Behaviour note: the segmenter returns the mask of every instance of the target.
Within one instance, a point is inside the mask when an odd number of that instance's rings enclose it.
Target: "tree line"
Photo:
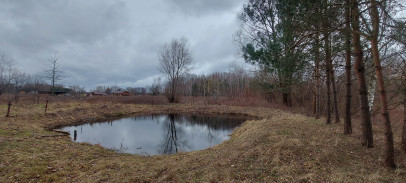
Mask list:
[[[377,1],[373,0],[323,0],[319,1],[281,0],[248,0],[244,6],[240,19],[243,25],[236,39],[243,56],[246,61],[258,66],[268,80],[269,87],[276,88],[282,93],[283,103],[287,106],[292,106],[292,89],[310,80],[314,80],[315,118],[321,117],[321,102],[320,97],[322,91],[326,92],[326,123],[330,124],[332,120],[332,114],[335,114],[335,121],[340,122],[338,109],[337,92],[337,72],[342,72],[339,67],[345,67],[346,92],[344,126],[344,134],[352,134],[351,115],[351,105],[361,105],[362,145],[370,148],[374,147],[371,117],[371,105],[376,88],[378,88],[381,113],[384,120],[386,147],[385,164],[390,167],[395,167],[394,157],[393,136],[389,114],[387,86],[389,81],[398,76],[392,72],[397,68],[404,68],[405,48],[405,19],[399,18],[396,14],[401,6],[398,1],[392,0]],[[351,103],[353,83],[357,85],[359,103]],[[367,77],[368,68],[373,69],[374,75]],[[356,80],[353,79],[353,71],[356,76]],[[392,63],[395,67],[389,67]],[[399,79],[404,80],[404,76]]]

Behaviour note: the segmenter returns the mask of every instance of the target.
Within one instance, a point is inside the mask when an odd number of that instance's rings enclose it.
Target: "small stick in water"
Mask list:
[[[77,137],[77,130],[74,130],[74,141],[76,141]]]

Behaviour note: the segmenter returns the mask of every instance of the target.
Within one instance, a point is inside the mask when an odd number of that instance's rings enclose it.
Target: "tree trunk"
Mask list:
[[[403,100],[404,104],[403,102],[404,112],[404,118],[402,136],[402,148],[405,153],[406,151],[406,93],[404,93],[404,102]]]
[[[339,123],[340,120],[338,108],[337,93],[337,91],[334,72],[332,65],[332,63],[330,63],[331,69],[330,67],[331,75],[331,79],[333,94],[334,106],[335,118],[335,122],[338,123]]]
[[[404,97],[403,100],[404,114],[404,118],[402,136],[402,148],[405,153],[406,151],[406,86],[404,86],[400,89],[402,89],[403,97]],[[402,76],[403,81],[403,85],[405,85],[404,82],[405,84],[406,78],[406,70],[403,70]]]
[[[320,55],[320,46],[319,33],[316,33],[315,59],[315,69],[316,87],[316,105],[316,112],[315,118],[318,119],[320,118],[320,93],[321,89],[320,76],[320,64],[321,60]]]
[[[382,116],[385,121],[385,138],[386,142],[385,149],[385,163],[387,167],[395,168],[394,155],[394,147],[393,136],[390,119],[389,114],[386,94],[384,82],[383,77],[381,62],[379,54],[378,42],[379,24],[379,14],[376,0],[371,0],[371,8],[370,15],[372,19],[373,34],[370,41],[371,43],[372,52],[376,73],[377,80],[380,92],[381,108]]]
[[[291,93],[289,92],[283,92],[283,104],[286,106],[291,107],[292,105]]]
[[[314,93],[313,96],[313,102],[312,100],[313,106],[313,114],[316,114],[316,93]]]
[[[331,79],[330,66],[331,62],[330,37],[330,31],[329,33],[330,25],[329,21],[327,16],[331,13],[330,12],[328,5],[328,1],[325,1],[324,13],[325,17],[323,19],[322,24],[323,34],[325,38],[324,37],[325,50],[324,48],[325,54],[326,80],[327,94],[327,98],[326,117],[326,124],[330,124],[331,122],[331,89],[330,91]]]
[[[346,94],[345,113],[344,130],[344,134],[347,135],[352,133],[351,110],[351,84],[352,86],[351,79],[351,47],[350,22],[350,10],[349,6],[350,4],[349,0],[346,0],[346,6],[345,10],[346,22],[345,43],[345,49],[346,67],[345,65],[346,71]]]
[[[169,100],[169,103],[175,103],[176,89],[177,84],[176,83],[176,78],[173,78],[171,82],[171,85],[170,92],[168,100]]]
[[[362,145],[372,149],[373,145],[373,138],[371,118],[369,109],[367,88],[365,78],[365,70],[363,60],[363,50],[362,50],[360,37],[359,30],[360,32],[359,23],[359,11],[358,4],[357,0],[351,0],[352,6],[352,27],[354,54],[355,59],[354,66],[358,80],[361,109],[361,114],[362,136]]]
[[[375,76],[372,76],[370,81],[369,83],[368,92],[369,106],[369,110],[372,111],[373,109],[375,98],[375,94],[377,82]]]
[[[331,60],[330,43],[330,37],[328,34],[328,33],[323,34],[328,37],[325,38],[325,51],[326,57],[325,55],[326,71],[326,77],[327,95],[327,109],[326,124],[330,124],[331,122],[331,96],[330,85],[331,81],[330,76],[331,78],[330,67]],[[323,28],[327,29],[327,25]]]

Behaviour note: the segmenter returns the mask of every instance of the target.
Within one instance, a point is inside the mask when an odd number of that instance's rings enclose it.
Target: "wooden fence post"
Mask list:
[[[47,112],[48,102],[48,100],[46,100],[45,113]]]
[[[12,104],[11,103],[10,101],[8,104],[8,108],[7,112],[6,117],[10,117],[10,109]]]

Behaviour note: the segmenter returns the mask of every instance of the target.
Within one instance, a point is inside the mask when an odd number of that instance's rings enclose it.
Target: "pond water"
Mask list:
[[[69,132],[72,140],[78,142],[87,142],[93,144],[99,144],[104,147],[116,150],[123,153],[128,153],[144,155],[173,154],[173,153],[200,150],[216,145],[228,139],[234,128],[238,126],[247,119],[229,116],[214,116],[192,115],[170,114],[155,115],[130,117],[106,122],[91,123],[78,126],[63,127],[61,130]]]

